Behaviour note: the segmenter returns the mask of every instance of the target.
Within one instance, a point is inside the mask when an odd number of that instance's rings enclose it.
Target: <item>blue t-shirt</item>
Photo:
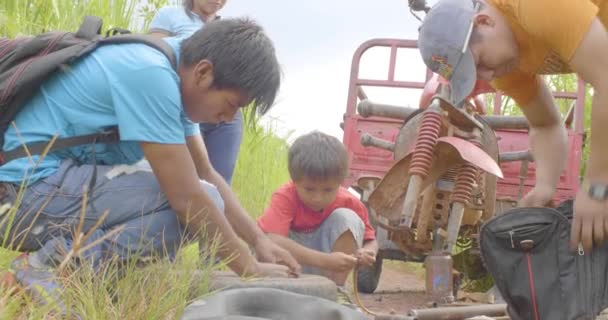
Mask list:
[[[180,6],[170,6],[161,8],[156,14],[153,19],[150,26],[150,31],[160,30],[167,32],[172,36],[187,37],[191,35],[203,27],[204,23],[196,13],[191,12],[191,17],[186,14],[184,7]]]
[[[144,158],[140,142],[171,144],[184,144],[186,136],[199,134],[199,127],[188,119],[183,111],[179,86],[179,77],[164,54],[146,44],[120,44],[103,46],[45,81],[39,90],[17,115],[14,121],[16,126],[10,126],[5,135],[3,150],[11,150],[25,143],[50,141],[54,135],[60,138],[95,133],[112,126],[118,126],[121,142],[114,144],[96,144],[95,149],[95,160],[98,165],[132,164]],[[27,178],[30,184],[56,172],[62,160],[70,158],[84,164],[92,164],[92,144],[52,152],[39,162],[39,157],[15,159],[0,167],[0,181],[18,183]],[[178,57],[181,38],[166,38]]]

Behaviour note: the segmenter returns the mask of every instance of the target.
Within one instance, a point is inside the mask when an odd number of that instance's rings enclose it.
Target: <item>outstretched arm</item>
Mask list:
[[[171,206],[181,223],[188,226],[192,230],[199,232],[208,239],[214,239],[216,235],[220,235],[222,245],[219,249],[220,256],[224,258],[234,256],[234,260],[229,264],[230,268],[238,274],[242,275],[258,271],[257,261],[250,253],[246,246],[241,243],[230,225],[216,207],[211,199],[202,188],[196,173],[195,166],[185,145],[173,144],[142,143],[142,149],[152,168],[157,179]]]
[[[573,71],[577,72],[582,79],[592,85],[594,92],[592,103],[590,149],[590,154],[585,175],[586,182],[593,183],[608,184],[608,142],[606,137],[608,129],[608,80],[606,76],[608,72],[608,33],[600,21],[596,18],[592,23],[590,28],[574,55],[570,63]],[[595,241],[596,245],[608,237],[608,201],[600,201],[591,199],[585,190],[581,189],[577,195],[574,209],[576,214],[572,225],[571,244],[575,248],[581,241],[585,249],[590,249]]]
[[[351,255],[341,252],[336,252],[326,253],[305,247],[290,239],[281,235],[269,233],[269,237],[275,242],[288,251],[294,256],[299,263],[320,268],[326,270],[337,272],[350,270],[356,262],[356,258]]]
[[[550,203],[559,181],[559,177],[565,168],[567,149],[567,133],[548,86],[539,78],[536,79],[539,83],[537,93],[531,101],[521,107],[530,125],[530,130],[529,134],[531,151],[536,163],[536,185],[520,202],[520,206],[545,206]]]
[[[279,247],[264,234],[251,217],[242,207],[229,186],[225,181],[221,175],[214,170],[208,157],[201,135],[187,136],[187,144],[195,164],[199,177],[215,185],[220,193],[224,201],[226,217],[238,235],[248,243],[254,247],[260,260],[268,262],[286,264],[294,274],[300,273],[300,267],[296,260],[285,250]]]

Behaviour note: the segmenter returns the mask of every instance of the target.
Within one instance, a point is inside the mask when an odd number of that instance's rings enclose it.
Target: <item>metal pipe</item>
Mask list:
[[[501,163],[508,162],[523,161],[525,160],[534,162],[533,156],[529,150],[524,150],[526,151],[517,151],[500,153],[499,156],[499,162]]]
[[[408,228],[411,228],[415,211],[417,204],[418,198],[423,180],[423,177],[418,174],[412,174],[409,180],[408,187],[404,201],[404,204],[402,209],[401,216],[400,226],[404,226]]]
[[[448,220],[447,237],[445,245],[443,252],[449,254],[452,252],[457,240],[461,224],[462,224],[462,218],[464,214],[465,204],[459,201],[454,201],[452,205]]]
[[[525,117],[521,116],[505,116],[489,115],[485,115],[480,117],[485,120],[492,129],[529,129],[528,122]]]
[[[357,109],[359,114],[364,117],[378,116],[383,117],[399,119],[405,120],[414,112],[418,109],[414,108],[397,106],[391,105],[374,103],[371,101],[366,99],[361,101],[358,105]]]
[[[361,145],[365,146],[366,147],[375,147],[386,150],[390,151],[394,151],[395,147],[395,143],[394,143],[390,141],[378,138],[373,136],[368,133],[363,133],[360,138]]]
[[[407,314],[415,320],[460,320],[476,316],[502,316],[506,315],[506,304],[489,304],[487,305],[464,306],[446,307],[442,307],[426,309],[416,309],[412,310]]]
[[[359,114],[364,117],[377,116],[405,120],[413,113],[419,109],[415,108],[375,103],[367,99],[360,101],[357,108]],[[528,123],[525,117],[521,116],[484,115],[480,117],[485,120],[492,129],[529,129]]]

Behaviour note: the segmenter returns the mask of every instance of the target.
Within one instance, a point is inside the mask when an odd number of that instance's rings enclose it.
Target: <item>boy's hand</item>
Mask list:
[[[364,248],[360,248],[362,249],[358,249],[355,255],[358,265],[370,267],[375,263],[376,259],[376,252],[372,250]]]
[[[324,268],[332,271],[339,272],[347,271],[352,269],[357,263],[357,259],[355,256],[341,252],[332,252],[328,254],[327,261]]]
[[[259,238],[254,247],[257,257],[260,262],[276,263],[284,265],[288,267],[290,274],[297,276],[301,273],[301,266],[296,260],[289,252],[278,245],[266,236]]]

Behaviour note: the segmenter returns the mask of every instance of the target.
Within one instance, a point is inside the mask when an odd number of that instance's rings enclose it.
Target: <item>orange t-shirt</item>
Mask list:
[[[604,0],[487,0],[504,15],[510,25],[519,46],[520,54],[520,60],[517,69],[509,74],[492,81],[492,85],[514,99],[520,105],[528,103],[538,91],[538,85],[542,74],[571,73],[568,64],[590,27],[592,21],[597,16],[605,26],[608,21],[608,1]]]
[[[298,232],[311,232],[318,228],[325,219],[337,208],[347,208],[353,210],[362,220],[365,226],[364,240],[371,240],[375,239],[375,231],[369,221],[367,209],[361,201],[347,190],[341,186],[337,193],[336,199],[321,212],[317,212],[304,205],[298,196],[294,182],[289,182],[278,189],[272,196],[269,206],[258,220],[258,225],[264,232],[277,234],[287,236],[290,230]]]

